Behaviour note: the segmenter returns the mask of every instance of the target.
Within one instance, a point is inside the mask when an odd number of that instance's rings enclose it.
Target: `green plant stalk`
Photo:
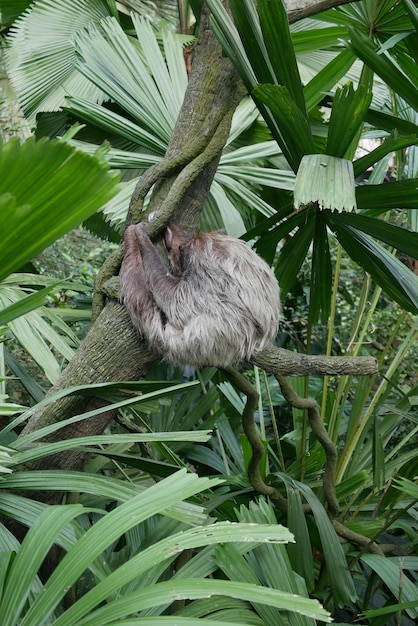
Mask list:
[[[305,455],[306,451],[307,425],[308,419],[306,410],[304,410],[302,423],[301,436],[300,463],[300,475],[299,480],[303,483],[305,472]],[[311,346],[313,327],[314,325],[312,300],[311,296],[313,292],[314,281],[313,272],[311,272],[310,281],[310,287],[309,310],[308,315],[307,338],[307,343],[306,350],[307,354],[311,354]],[[309,378],[307,375],[304,380],[304,397],[308,397],[309,393]]]
[[[391,458],[397,457],[396,456],[402,449],[406,444],[409,441],[413,440],[415,436],[418,432],[418,426],[416,426],[389,452],[385,459],[387,463]]]
[[[215,431],[221,454],[222,459],[224,466],[226,475],[230,475],[231,474],[230,469],[228,463],[227,455],[223,443],[222,438],[219,432],[219,429],[216,427]]]
[[[382,290],[378,285],[375,290],[368,310],[362,327],[359,333],[356,342],[354,335],[350,342],[348,347],[353,355],[357,355],[364,340],[367,331],[371,325],[372,319],[380,297],[382,292]],[[371,286],[372,282],[370,275],[367,275],[367,296],[370,291]],[[367,302],[365,299],[362,303],[363,307],[361,314],[362,315],[366,306]]]
[[[337,250],[337,253],[334,276],[332,297],[331,302],[331,306],[328,327],[328,332],[326,350],[326,356],[331,356],[332,342],[334,330],[335,318],[337,303],[338,285],[340,272],[342,253],[342,248],[339,243]],[[329,377],[325,376],[323,380],[323,391],[321,409],[321,418],[324,422],[326,412],[327,392],[328,391]]]
[[[362,335],[364,337],[367,327],[366,325],[360,332],[361,320],[362,320],[369,295],[372,282],[370,276],[366,274],[361,291],[358,305],[356,311],[356,315],[352,327],[350,339],[346,350],[346,354],[357,355],[361,342],[356,340],[358,336]],[[339,436],[341,420],[343,415],[343,411],[351,386],[352,377],[345,376],[340,378],[337,388],[336,396],[330,418],[328,427],[330,436],[333,441],[337,441]]]
[[[263,402],[261,390],[260,377],[260,371],[258,366],[254,365],[254,370],[255,384],[256,390],[258,394],[258,408],[259,414],[260,434],[262,441],[267,441],[264,415],[263,406]],[[266,445],[265,454],[265,459],[264,476],[268,476],[269,471],[268,448]]]
[[[374,411],[394,374],[402,361],[406,353],[413,345],[418,327],[418,320],[408,334],[408,336],[398,350],[378,388],[373,395],[372,399],[364,414],[360,424],[350,433],[347,433],[346,443],[337,472],[337,477],[341,478],[347,467],[353,451],[358,443],[365,429],[369,423]],[[406,314],[404,312],[400,317],[387,343],[387,347],[380,359],[384,359],[385,354],[396,335],[399,327],[403,320]],[[368,392],[364,394],[364,403],[369,396],[376,377],[372,376],[370,382]]]
[[[265,388],[267,391],[267,398],[271,420],[279,459],[280,463],[281,471],[285,472],[285,465],[281,442],[276,420],[273,407],[270,391],[268,384],[268,379],[267,374],[265,370],[263,370],[264,382]]]
[[[2,341],[0,341],[0,396],[4,396],[6,393],[6,389],[5,370],[4,347],[4,345]],[[2,336],[2,334],[0,330],[0,339]]]
[[[344,448],[341,455],[337,469],[337,482],[341,479],[350,459],[356,444],[365,426],[364,418],[362,424],[357,425],[347,432]],[[357,354],[364,339],[366,333],[371,323],[372,317],[381,294],[381,290],[379,286],[376,289],[363,325],[360,331],[356,343],[353,335],[349,345],[352,354]],[[364,394],[362,405],[364,405],[369,394]],[[350,379],[346,379],[343,384],[346,385],[351,383],[351,376]],[[371,377],[370,389],[374,382],[375,376]],[[369,289],[368,284],[363,292],[368,293]],[[363,298],[362,309],[366,304],[366,300]],[[339,422],[338,427],[342,416],[340,411]],[[371,279],[368,276],[366,283]],[[346,390],[348,395],[348,387]],[[357,324],[357,319],[354,323]]]

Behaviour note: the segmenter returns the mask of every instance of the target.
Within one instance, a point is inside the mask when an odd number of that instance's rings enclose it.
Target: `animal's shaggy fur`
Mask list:
[[[165,230],[165,241],[171,263],[171,273],[167,269],[142,224],[129,226],[125,233],[126,251],[120,274],[121,295],[134,324],[149,342],[150,346],[172,363],[180,365],[224,367],[250,358],[274,339],[277,333],[280,308],[278,283],[270,267],[242,241],[216,232],[202,233],[192,237],[174,223]]]

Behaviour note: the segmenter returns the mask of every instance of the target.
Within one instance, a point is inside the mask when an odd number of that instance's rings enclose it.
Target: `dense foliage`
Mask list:
[[[288,408],[275,377],[256,367],[241,368],[260,395],[255,420],[265,451],[260,467],[263,479],[281,495],[287,506],[277,506],[252,488],[247,473],[252,449],[242,430],[243,398],[220,370],[179,370],[164,362],[152,363],[144,380],[72,385],[46,396],[85,336],[91,304],[91,275],[46,275],[34,256],[80,222],[106,246],[118,241],[137,178],[164,157],[189,81],[182,47],[194,44],[194,35],[175,35],[173,3],[117,2],[110,0],[37,0],[33,3],[0,1],[7,36],[6,67],[20,105],[36,136],[23,143],[11,138],[0,149],[0,221],[1,227],[0,342],[0,512],[0,621],[1,625],[205,624],[302,625],[325,621],[412,625],[418,617],[417,400],[418,281],[416,255],[418,247],[417,160],[418,106],[416,77],[418,10],[411,0],[361,0],[303,20],[289,27],[281,0],[230,0],[231,16],[219,0],[208,0],[213,30],[240,75],[249,95],[239,104],[201,219],[202,229],[221,228],[248,241],[275,267],[285,304],[277,345],[301,352],[348,356],[373,355],[378,359],[378,373],[363,377],[292,378],[294,389],[317,400],[322,421],[338,451],[335,486],[340,512],[329,516],[321,480],[328,457],[312,433],[304,410]],[[77,414],[25,434],[21,426],[54,400],[76,394],[106,400],[88,414]],[[119,412],[103,435],[59,440],[60,429],[103,413],[110,406]],[[70,450],[90,452],[83,471],[51,469],[50,458]],[[34,494],[57,493],[58,505]]]

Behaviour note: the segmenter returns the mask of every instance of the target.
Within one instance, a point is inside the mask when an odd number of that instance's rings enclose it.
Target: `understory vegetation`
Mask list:
[[[169,2],[94,0],[0,1],[2,24],[2,65],[0,183],[0,625],[4,626],[74,626],[133,625],[302,626],[320,623],[411,626],[418,620],[418,261],[418,173],[417,6],[409,0],[363,0],[317,11],[295,15],[296,2],[253,0]],[[119,254],[122,231],[134,215],[146,216],[157,207],[192,231],[218,229],[245,240],[272,266],[279,281],[283,305],[276,345],[256,362],[237,364],[238,378],[218,368],[179,368],[150,356],[108,281],[102,312],[92,324],[93,293],[111,259]],[[281,371],[276,358],[306,354],[307,371]],[[176,195],[188,169],[192,172],[180,197]],[[197,171],[215,141],[216,153]],[[326,357],[320,376],[315,357]],[[290,373],[291,392],[281,378]],[[189,157],[172,167],[179,153]],[[255,409],[248,414],[247,394]],[[248,437],[248,422],[256,435]]]

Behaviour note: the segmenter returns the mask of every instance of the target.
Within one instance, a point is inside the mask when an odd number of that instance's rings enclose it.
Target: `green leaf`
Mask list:
[[[38,570],[48,553],[58,533],[73,519],[86,510],[80,505],[69,505],[65,506],[51,506],[44,510],[28,532],[9,570],[0,608],[0,623],[4,626],[14,626],[20,621],[19,617],[31,590],[31,584],[37,575]],[[45,533],[45,525],[49,530]]]
[[[303,157],[297,173],[294,191],[294,204],[296,209],[311,204],[316,204],[321,210],[326,209],[341,211],[351,211],[356,210],[355,183],[352,162],[348,160],[327,155],[311,154]]]
[[[360,59],[382,78],[384,82],[415,109],[418,109],[418,94],[417,87],[404,72],[401,71],[389,56],[378,53],[378,46],[368,37],[358,29],[350,29],[351,42],[349,46]]]
[[[1,0],[0,6],[1,10],[1,15],[2,27],[9,27],[18,16],[26,10],[31,3],[31,0]]]
[[[79,119],[90,123],[102,129],[108,133],[114,134],[115,133],[131,142],[134,142],[143,148],[147,149],[153,154],[155,153],[163,156],[167,148],[167,143],[154,134],[149,132],[133,122],[133,121],[97,104],[85,100],[79,97],[72,97],[68,96],[66,99],[66,105],[63,109],[70,112]]]
[[[228,544],[220,546],[216,546],[214,553],[214,558],[216,563],[224,574],[231,580],[238,582],[243,582],[253,584],[261,584],[254,571],[236,546]],[[282,621],[276,610],[272,607],[254,602],[254,607],[259,615],[262,619],[264,624],[268,624],[271,626],[281,626]]]
[[[0,311],[0,325],[6,324],[15,319],[32,311],[46,303],[46,297],[57,285],[61,284],[61,280],[54,283],[27,296],[26,296]]]
[[[270,61],[266,45],[265,39],[261,30],[259,18],[255,4],[250,0],[231,0],[229,4],[235,25],[253,72],[256,77],[256,82],[263,83],[277,82],[277,78],[275,74],[274,69]]]
[[[273,2],[269,0],[258,0],[257,4],[263,40],[267,50],[267,54],[278,83],[286,88],[291,98],[300,110],[304,118],[308,118],[301,80],[289,28],[287,13],[285,4],[280,0]],[[243,2],[235,0],[232,5],[238,5],[238,13]]]
[[[78,541],[63,558],[49,578],[45,586],[45,592],[33,601],[22,622],[22,626],[42,626],[55,607],[65,594],[66,588],[74,584],[88,566],[110,545],[122,535],[134,526],[155,514],[164,511],[167,507],[191,496],[211,486],[211,481],[207,479],[201,479],[193,474],[187,474],[185,470],[181,470],[174,475],[159,482],[118,507],[95,523]]]
[[[399,117],[371,109],[369,109],[366,115],[366,121],[377,128],[385,130],[389,133],[396,131],[403,135],[409,135],[411,134],[418,135],[418,125],[409,120],[406,120]]]
[[[261,84],[256,86],[252,93],[257,103],[262,103],[268,107],[272,114],[274,119],[274,125],[270,125],[270,120],[266,118],[266,121],[274,137],[278,142],[284,154],[293,170],[297,171],[300,161],[305,154],[311,154],[316,152],[310,126],[307,120],[291,97],[287,89],[278,85]]]
[[[412,481],[404,477],[401,476],[394,479],[395,482],[394,487],[399,490],[403,492],[403,494],[413,499],[418,501],[418,485]]]
[[[333,103],[329,125],[328,135],[326,149],[326,153],[332,155],[339,157],[345,157],[348,150],[359,129],[363,123],[367,111],[370,105],[372,97],[371,91],[366,87],[359,85],[356,91],[354,90],[352,84],[348,83],[343,88],[337,89]]]
[[[357,230],[352,226],[343,222],[342,216],[337,214],[333,215],[329,214],[327,218],[330,226],[335,233],[341,244],[351,257],[355,261],[365,269],[382,288],[385,292],[407,310],[416,313],[418,309],[418,277],[411,272],[408,268],[386,250],[367,235]]]
[[[75,40],[79,56],[77,67],[91,81],[99,85],[108,96],[118,103],[155,136],[167,144],[170,139],[184,96],[187,83],[187,74],[183,60],[182,50],[180,42],[171,46],[172,56],[170,63],[166,62],[159,46],[151,24],[134,13],[132,17],[139,45],[135,45],[114,18],[103,20],[100,29],[92,23],[88,28],[77,33]],[[162,37],[165,45],[169,45],[174,35],[166,32]],[[178,61],[179,56],[182,60],[182,66]]]
[[[418,143],[418,134],[413,135],[399,136],[392,133],[389,137],[385,138],[384,142],[376,148],[364,156],[354,161],[353,165],[355,179],[363,172],[390,153],[412,146]]]
[[[314,236],[315,221],[312,212],[302,212],[286,222],[297,222],[301,224],[299,228],[285,244],[282,249],[275,267],[276,274],[280,284],[281,292],[286,296],[288,292],[294,284],[298,272],[305,258]]]
[[[17,139],[13,139],[0,148],[0,231],[2,235],[2,245],[0,251],[0,279],[16,270],[67,231],[73,228],[98,209],[117,192],[118,173],[108,173],[108,165],[76,150],[67,144],[54,140],[43,139],[37,142],[31,138],[21,145]]]
[[[402,0],[402,2],[404,6],[407,13],[408,14],[415,29],[418,33],[418,11],[416,6],[412,0]]]
[[[247,55],[237,29],[231,18],[219,0],[206,0],[211,12],[211,23],[213,32],[219,41],[226,55],[228,56],[240,75],[249,92],[258,81]],[[261,61],[265,58],[262,51],[256,50]],[[258,44],[254,42],[255,36],[253,32],[252,37],[255,46]],[[268,74],[264,76],[268,81]]]
[[[309,591],[314,590],[314,560],[305,556],[312,553],[312,548],[306,518],[303,509],[299,490],[287,486],[288,508],[288,526],[290,531],[294,534],[295,542],[288,545],[287,549],[291,563],[294,569],[304,580]]]
[[[315,75],[304,88],[304,94],[307,110],[310,111],[323,99],[326,94],[348,71],[355,61],[355,57],[350,50],[344,50],[339,54],[329,63],[318,72]]]
[[[406,179],[387,184],[383,184],[373,185],[369,184],[360,186],[356,188],[356,195],[358,208],[368,209],[379,208],[377,209],[392,208],[409,208],[417,210],[418,204],[417,194],[418,186],[418,179]]]
[[[329,583],[333,585],[333,596],[337,606],[344,606],[354,601],[357,596],[350,570],[347,566],[347,562],[341,545],[334,529],[323,506],[309,487],[297,481],[293,481],[297,487],[303,494],[311,508],[318,530],[326,564]]]
[[[83,626],[102,626],[108,622],[121,619],[133,613],[156,607],[163,607],[170,604],[175,600],[191,600],[216,596],[226,596],[256,603],[265,604],[286,611],[296,612],[324,622],[330,622],[329,613],[322,608],[317,601],[253,584],[225,580],[191,579],[183,579],[158,583],[151,587],[128,594],[107,604],[93,612],[82,621]],[[70,626],[68,623],[56,620],[57,626]],[[78,622],[71,622],[71,626],[78,626]],[[21,626],[27,626],[24,622]]]
[[[54,2],[37,2],[16,21],[9,37],[9,48],[7,54],[8,73],[20,103],[28,116],[34,118],[39,111],[55,111],[63,105],[67,94],[76,92],[93,101],[104,100],[103,92],[85,78],[75,69],[76,53],[72,38],[75,34],[92,23],[99,23],[101,19],[109,15],[109,6],[105,0],[73,0],[70,5],[66,0],[54,0]]]
[[[309,28],[309,24],[307,24],[307,30],[294,30],[290,33],[296,56],[309,53],[323,49],[333,48],[340,45],[341,41],[348,38],[348,33],[346,27],[336,26],[314,28],[316,27]],[[352,55],[353,61],[354,56]]]
[[[369,566],[379,577],[390,590],[394,596],[398,601],[402,600],[406,602],[416,602],[415,607],[418,606],[418,590],[415,584],[406,576],[401,574],[402,568],[402,557],[397,557],[389,559],[375,554],[362,554],[361,561]],[[418,619],[418,608],[410,608],[405,610],[412,620]]]
[[[410,231],[406,228],[397,226],[387,222],[385,220],[371,217],[357,213],[346,213],[341,216],[332,216],[335,221],[341,220],[344,224],[347,224],[378,239],[395,248],[415,258],[418,248],[418,233]]]
[[[29,491],[62,491],[66,492],[77,491],[93,495],[101,499],[112,500],[116,502],[124,502],[129,500],[145,489],[142,485],[129,484],[125,481],[90,473],[58,470],[52,470],[38,471],[34,470],[26,472],[22,471],[8,475],[7,479],[11,478],[10,489]],[[194,525],[207,523],[208,517],[201,507],[193,504],[180,502],[173,506],[163,514],[182,522]],[[25,525],[29,525],[33,522],[27,511],[24,511],[24,504],[14,508],[14,513],[8,508],[7,515]],[[0,498],[3,511],[6,511],[5,500],[14,495],[1,493]],[[0,489],[5,490],[9,489],[9,483],[4,479],[0,479]],[[21,497],[27,507],[28,504],[34,505],[32,501]],[[222,481],[216,479],[212,486],[219,485]]]
[[[317,210],[315,224],[315,231],[313,243],[312,270],[311,296],[310,301],[310,314],[315,322],[318,318],[320,310],[322,311],[322,323],[325,324],[328,318],[332,291],[332,264],[329,246],[326,220],[322,218],[322,212]]]

